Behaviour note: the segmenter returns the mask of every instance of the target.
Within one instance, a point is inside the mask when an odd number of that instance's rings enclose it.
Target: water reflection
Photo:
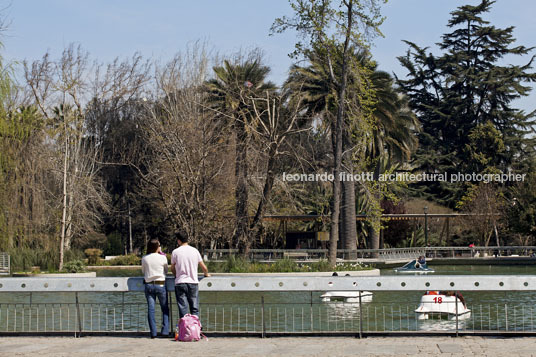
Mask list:
[[[431,319],[422,321],[418,321],[417,327],[419,331],[456,331],[456,320],[450,319],[446,317],[444,317],[437,319]],[[458,330],[463,330],[467,329],[468,325],[467,324],[467,320],[458,320]]]

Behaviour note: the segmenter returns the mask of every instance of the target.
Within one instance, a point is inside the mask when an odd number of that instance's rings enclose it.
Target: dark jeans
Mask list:
[[[199,311],[198,288],[198,284],[190,283],[181,283],[176,285],[175,286],[175,291],[179,312],[179,317],[181,318],[188,313],[194,315],[199,316]]]
[[[156,299],[158,298],[162,313],[162,325],[161,334],[165,336],[169,335],[169,308],[167,298],[167,293],[165,285],[161,285],[145,284],[145,295],[147,300],[148,308],[148,320],[151,336],[157,336],[157,332],[155,316],[155,309]]]

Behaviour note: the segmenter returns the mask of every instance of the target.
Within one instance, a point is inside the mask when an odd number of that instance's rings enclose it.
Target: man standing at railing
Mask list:
[[[176,235],[179,247],[172,252],[171,261],[171,270],[175,275],[175,291],[179,312],[179,317],[181,318],[188,313],[199,316],[198,283],[198,265],[203,271],[205,277],[209,277],[208,269],[204,263],[198,250],[188,244],[188,239],[186,235],[179,232]]]

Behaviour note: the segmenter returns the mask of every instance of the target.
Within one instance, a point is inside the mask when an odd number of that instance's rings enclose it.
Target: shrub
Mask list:
[[[86,270],[86,266],[82,260],[73,260],[64,264],[62,272],[63,271],[69,273],[76,273],[85,272]]]
[[[84,252],[88,258],[88,265],[95,265],[98,263],[99,259],[103,252],[101,249],[91,248],[87,248],[89,249],[84,250]]]
[[[133,254],[128,254],[130,255],[125,255],[119,256],[109,261],[111,266],[112,265],[140,265],[141,263],[141,258]]]
[[[8,250],[8,254],[10,254],[11,264],[12,271],[27,271],[34,266],[39,266],[41,270],[50,270],[57,269],[59,262],[59,255],[56,251],[43,249],[21,248]]]
[[[283,260],[278,260],[270,266],[270,272],[297,272],[301,271],[300,267],[298,265],[294,260],[288,259],[281,259]]]

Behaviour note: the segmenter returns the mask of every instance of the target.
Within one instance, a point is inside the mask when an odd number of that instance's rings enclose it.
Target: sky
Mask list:
[[[59,57],[63,49],[71,43],[78,44],[100,62],[108,62],[117,57],[130,57],[137,51],[144,56],[164,61],[198,41],[205,42],[211,50],[223,56],[257,47],[264,51],[266,62],[272,69],[270,79],[279,84],[283,82],[292,61],[288,56],[297,40],[296,34],[291,32],[269,36],[269,29],[275,18],[292,14],[288,0],[66,0],[0,0],[1,13],[7,26],[2,38],[4,46],[2,54],[5,59],[19,61],[40,59],[48,50],[54,59]],[[430,46],[434,51],[434,45],[447,30],[446,25],[452,11],[457,7],[466,4],[478,4],[480,0],[390,0],[381,10],[386,19],[381,29],[385,37],[374,40],[372,52],[381,69],[404,77],[405,73],[395,58],[406,53],[407,47],[401,40],[409,40],[421,46]],[[514,35],[517,39],[517,43],[529,47],[536,46],[536,21],[532,18],[536,10],[536,0],[497,0],[487,18],[497,27],[515,26]],[[536,90],[531,95],[518,101],[517,106],[528,111],[536,110]],[[527,62],[530,58],[507,58],[508,63],[519,64]]]

